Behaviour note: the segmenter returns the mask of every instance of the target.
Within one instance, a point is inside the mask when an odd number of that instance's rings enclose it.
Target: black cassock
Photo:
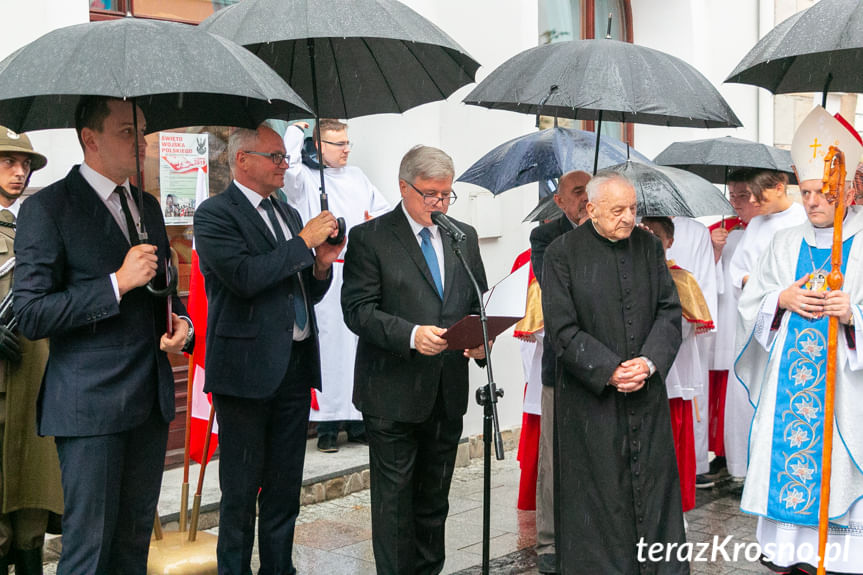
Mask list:
[[[551,243],[545,255],[542,297],[546,334],[552,339],[557,359],[555,411],[556,548],[563,573],[596,574],[689,573],[689,563],[677,561],[674,547],[670,563],[663,560],[638,562],[638,542],[643,541],[641,556],[648,560],[650,543],[663,542],[681,544],[685,542],[680,490],[664,379],[678,351],[681,340],[681,306],[658,239],[638,227],[628,239],[612,243],[599,235],[589,222]],[[657,370],[640,390],[625,395],[607,384],[620,362],[639,356],[650,358]]]

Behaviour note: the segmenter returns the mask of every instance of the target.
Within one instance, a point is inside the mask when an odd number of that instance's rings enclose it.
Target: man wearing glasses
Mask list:
[[[220,485],[222,493],[217,554],[220,573],[250,573],[257,503],[259,510],[258,542],[261,573],[294,574],[291,555],[295,521],[298,515],[311,387],[320,387],[320,361],[314,307],[330,286],[331,266],[343,246],[325,242],[338,231],[335,217],[327,210],[303,224],[295,210],[271,196],[281,185],[288,163],[281,137],[264,124],[256,130],[240,129],[233,131],[228,144],[228,158],[234,180],[225,191],[199,205],[194,217],[195,239],[207,293],[209,320],[206,348],[208,370],[204,391],[212,393],[218,421],[221,456]]]
[[[479,303],[467,273],[452,251],[452,240],[430,220],[432,211],[446,212],[456,196],[452,189],[454,170],[451,158],[436,148],[416,146],[405,155],[398,170],[402,203],[388,213],[352,229],[345,261],[341,301],[347,326],[359,336],[354,375],[354,404],[363,414],[369,441],[371,486],[372,540],[378,573],[439,573],[444,563],[444,526],[448,510],[448,494],[468,396],[468,358],[484,365],[484,347],[462,350],[447,350],[446,329],[467,314],[478,311]],[[475,230],[470,225],[456,223],[467,236],[461,248],[482,290],[487,286]]]
[[[305,222],[320,212],[320,174],[317,159],[323,157],[325,185],[331,211],[337,216],[345,219],[346,231],[368,219],[391,210],[389,202],[371,183],[359,167],[346,165],[353,146],[347,136],[347,125],[336,119],[320,119],[321,143],[317,142],[317,130],[314,130],[316,157],[304,154],[302,162],[296,161],[285,171],[284,190],[289,204],[297,210]],[[339,295],[342,284],[343,253],[333,265],[332,288],[316,307],[321,353],[328,359],[322,366],[322,390],[316,396],[310,416],[311,421],[317,421],[318,449],[324,453],[338,452],[337,439],[340,427],[344,426],[349,442],[367,443],[361,413],[352,405],[353,372],[358,337],[345,326]],[[300,122],[288,128],[284,138],[286,150],[293,158],[300,158],[307,123]]]

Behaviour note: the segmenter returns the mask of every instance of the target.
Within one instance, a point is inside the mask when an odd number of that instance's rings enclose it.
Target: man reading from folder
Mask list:
[[[373,546],[378,573],[438,573],[444,564],[444,525],[448,510],[448,493],[468,395],[468,358],[484,360],[483,346],[463,351],[448,351],[445,330],[468,313],[476,313],[480,305],[467,273],[453,252],[451,239],[430,220],[432,211],[445,212],[456,197],[452,189],[454,170],[451,158],[439,149],[417,145],[403,157],[398,173],[402,204],[388,213],[351,229],[345,261],[342,301],[346,325],[359,336],[354,378],[354,404],[363,414],[369,440]],[[460,247],[482,290],[487,286],[475,229],[457,221],[467,237]]]

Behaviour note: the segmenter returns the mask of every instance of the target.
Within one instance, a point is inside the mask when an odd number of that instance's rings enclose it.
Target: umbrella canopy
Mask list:
[[[483,156],[459,177],[458,181],[472,183],[498,194],[517,186],[558,177],[571,170],[591,171],[594,163],[595,133],[580,130],[555,127],[516,138],[498,146]],[[608,136],[602,136],[599,145],[599,168],[624,162],[631,157],[650,164],[650,159],[629,148],[626,144]]]
[[[255,126],[265,119],[308,117],[308,107],[278,75],[252,54],[232,42],[183,24],[131,18],[81,24],[54,30],[23,47],[0,62],[0,124],[20,132],[43,129],[74,127],[74,112],[81,95],[97,95],[136,100],[146,115],[148,131],[199,125]]]
[[[773,170],[788,173],[791,179],[795,183],[790,151],[748,140],[727,136],[725,137],[672,143],[653,160],[656,164],[671,166],[691,172],[714,183],[724,184],[729,173],[739,169],[753,168]]]
[[[863,76],[859,73],[863,66],[863,3],[859,0],[821,0],[809,8],[793,15],[779,24],[759,41],[741,61],[725,81],[760,86],[776,94],[817,91],[863,92]]]
[[[681,60],[659,51],[629,43],[606,39],[595,39],[553,43],[524,51],[505,62],[491,73],[464,99],[465,103],[496,109],[577,119],[612,121],[688,127],[737,127],[742,124],[716,89],[702,74]]]
[[[553,200],[553,194],[549,194],[541,198],[538,203],[521,222],[543,222],[549,220],[555,219],[563,215],[563,212],[557,204]]]
[[[645,164],[638,162],[629,161],[606,169],[623,174],[635,186],[639,216],[677,216],[696,217],[718,215],[733,215],[735,212],[718,188],[706,180],[690,172],[671,167]]]
[[[457,89],[473,81],[479,65],[453,40],[433,24],[406,6],[394,0],[246,0],[220,10],[203,22],[200,27],[245,46],[271,66],[306,100],[313,103],[313,81],[319,86],[316,112],[320,117],[349,118],[378,113],[400,113],[424,103],[445,99]],[[309,50],[311,44],[317,79],[312,78],[312,61]]]

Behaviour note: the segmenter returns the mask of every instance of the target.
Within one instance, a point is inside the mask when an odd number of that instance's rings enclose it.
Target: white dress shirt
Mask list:
[[[127,241],[129,240],[128,229],[119,197],[113,193],[118,184],[88,166],[85,161],[80,166],[79,173],[96,193],[106,206],[116,222]],[[140,237],[141,231],[140,217],[137,204],[132,197],[130,191],[130,184],[128,178],[121,184],[125,191],[131,215]],[[121,298],[115,272],[111,273],[110,277],[117,301],[120,302]]]
[[[446,285],[445,280],[443,248],[443,244],[440,231],[437,225],[424,226],[415,221],[410,215],[402,202],[401,206],[417,242],[421,247],[422,239],[420,235],[421,230],[427,227],[430,232],[430,240],[437,257],[441,280],[442,287]],[[415,344],[415,333],[420,325],[415,325],[410,336],[410,349],[416,349]]]

